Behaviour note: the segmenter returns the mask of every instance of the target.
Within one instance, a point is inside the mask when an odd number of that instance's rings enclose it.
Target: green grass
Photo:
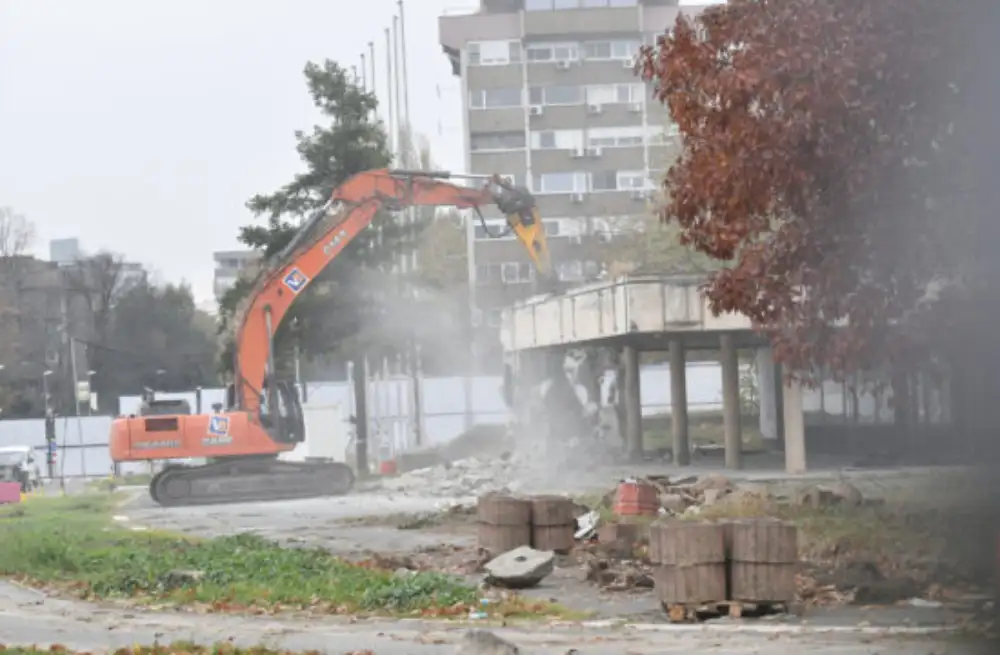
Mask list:
[[[201,540],[160,533],[128,530],[109,519],[117,499],[113,494],[36,499],[0,510],[0,574],[39,586],[53,586],[72,590],[83,599],[136,598],[147,602],[203,605],[217,611],[256,608],[274,612],[283,609],[307,609],[333,613],[371,613],[446,616],[466,613],[480,599],[477,590],[459,579],[439,573],[423,572],[396,576],[394,572],[338,559],[321,549],[289,549],[251,534]],[[506,607],[497,603],[495,612],[503,615],[537,613],[545,609],[520,603]]]

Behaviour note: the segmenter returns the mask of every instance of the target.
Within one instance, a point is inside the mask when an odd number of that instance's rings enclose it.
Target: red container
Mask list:
[[[12,504],[19,503],[21,499],[21,484],[14,482],[2,482],[0,485],[0,504]]]
[[[380,462],[379,467],[379,471],[380,475],[392,475],[396,474],[397,470],[397,464],[395,460],[388,460]]]
[[[623,482],[618,485],[614,510],[615,514],[619,516],[656,516],[659,511],[659,501],[657,488],[650,484],[642,482]]]

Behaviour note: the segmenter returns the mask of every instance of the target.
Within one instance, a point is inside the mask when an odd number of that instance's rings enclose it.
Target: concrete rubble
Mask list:
[[[526,546],[522,546],[502,554],[485,564],[486,580],[487,584],[513,589],[523,589],[537,586],[542,580],[554,571],[555,555],[552,551],[539,551]]]
[[[415,469],[394,477],[384,478],[381,487],[387,491],[415,495],[438,497],[466,497],[492,492],[518,492],[521,486],[517,474],[523,463],[522,458],[506,453],[499,456],[487,459],[468,458],[424,468]]]

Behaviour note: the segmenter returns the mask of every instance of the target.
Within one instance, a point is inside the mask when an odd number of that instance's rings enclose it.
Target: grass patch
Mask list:
[[[212,611],[253,610],[270,613],[285,609],[311,610],[328,613],[411,614],[425,616],[458,616],[478,608],[480,596],[476,588],[455,577],[433,572],[396,573],[371,563],[351,563],[335,557],[322,549],[291,549],[250,534],[200,540],[159,533],[132,531],[109,519],[116,500],[112,494],[36,499],[0,512],[0,575],[15,577],[30,584],[70,589],[83,599],[135,598],[143,602],[198,606]],[[489,613],[499,616],[524,613],[525,603],[489,603]],[[530,608],[535,614],[550,610],[537,603]]]

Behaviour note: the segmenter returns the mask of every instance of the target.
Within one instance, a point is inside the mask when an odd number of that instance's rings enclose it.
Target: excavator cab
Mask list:
[[[297,387],[292,381],[267,378],[260,396],[260,410],[259,417],[261,425],[267,430],[269,436],[278,443],[287,444],[301,444],[305,439],[304,415]],[[227,408],[231,411],[236,408],[236,387],[231,382],[227,387],[226,394]]]

